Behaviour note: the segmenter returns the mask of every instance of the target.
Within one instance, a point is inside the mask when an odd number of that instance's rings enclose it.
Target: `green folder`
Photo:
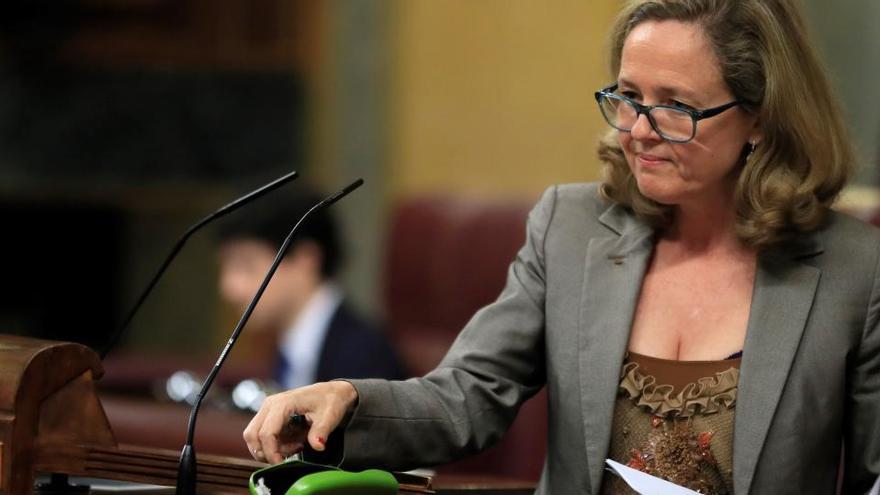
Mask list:
[[[312,463],[300,460],[290,460],[258,470],[251,475],[249,482],[250,495],[390,495],[397,494],[399,487],[398,482],[390,472],[374,469],[357,472],[345,471],[335,467]]]

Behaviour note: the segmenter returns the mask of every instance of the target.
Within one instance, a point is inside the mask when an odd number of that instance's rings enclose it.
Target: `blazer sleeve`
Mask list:
[[[368,465],[400,470],[449,462],[486,448],[498,441],[514,419],[520,405],[538,391],[545,382],[544,322],[545,292],[544,242],[554,214],[557,195],[555,187],[547,190],[528,216],[526,241],[509,268],[505,287],[496,301],[477,312],[458,336],[448,353],[436,369],[423,377],[404,381],[350,380],[359,393],[359,403],[345,430],[344,441],[344,466],[351,468]]]
[[[844,449],[845,459],[844,464],[845,476],[843,493],[865,493],[880,476],[880,256],[877,257],[874,269],[874,281],[861,342],[857,353],[851,361],[850,369],[847,414],[845,427]]]

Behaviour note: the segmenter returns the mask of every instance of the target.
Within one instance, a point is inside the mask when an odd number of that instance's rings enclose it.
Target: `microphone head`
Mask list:
[[[364,182],[362,178],[359,178],[354,181],[336,193],[324,200],[318,207],[324,207],[329,206],[341,199],[347,195],[351,192],[360,187]]]
[[[358,178],[350,184],[343,189],[343,195],[346,195],[364,184],[364,180],[362,178]]]

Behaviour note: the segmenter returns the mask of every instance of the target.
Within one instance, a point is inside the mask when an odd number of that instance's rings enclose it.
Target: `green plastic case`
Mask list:
[[[286,495],[392,495],[398,493],[398,482],[390,472],[374,469],[359,472],[337,471],[331,470],[307,475],[301,478],[287,490]]]
[[[399,484],[390,472],[374,469],[357,472],[349,472],[334,467],[297,460],[292,460],[258,470],[252,474],[249,480],[249,490],[252,495],[392,495],[399,493]]]

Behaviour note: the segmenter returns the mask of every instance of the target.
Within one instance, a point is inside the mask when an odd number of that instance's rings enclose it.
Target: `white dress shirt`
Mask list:
[[[281,337],[279,348],[280,353],[286,358],[289,365],[286,375],[280,378],[282,387],[288,389],[314,384],[321,352],[330,321],[341,303],[342,299],[342,292],[332,284],[324,283],[307,303],[294,322]]]

